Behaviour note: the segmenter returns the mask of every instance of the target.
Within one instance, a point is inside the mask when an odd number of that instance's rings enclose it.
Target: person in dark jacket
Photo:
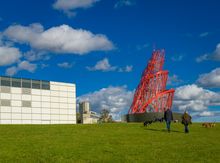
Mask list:
[[[191,124],[192,124],[191,119],[192,119],[190,115],[185,111],[183,115],[182,116],[182,123],[185,127],[185,133],[189,133],[188,125]]]
[[[164,119],[166,122],[166,126],[169,133],[170,131],[170,126],[171,122],[173,119],[173,115],[171,109],[167,109],[164,113]]]

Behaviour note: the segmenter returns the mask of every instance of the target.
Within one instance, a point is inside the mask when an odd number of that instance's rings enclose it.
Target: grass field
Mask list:
[[[220,124],[217,124],[215,128],[202,128],[200,123],[195,123],[190,126],[190,134],[184,134],[182,124],[171,124],[172,133],[167,133],[164,129],[166,124],[162,123],[156,123],[146,127],[139,123],[133,124],[118,124],[79,125],[0,125],[0,162],[83,162],[159,162],[188,162],[192,163],[197,162],[205,162],[216,163],[220,162]]]

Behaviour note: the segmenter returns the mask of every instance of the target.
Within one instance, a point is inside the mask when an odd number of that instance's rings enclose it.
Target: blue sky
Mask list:
[[[98,111],[107,107],[116,119],[122,114],[126,113],[131,103],[133,92],[139,82],[141,74],[149,59],[153,49],[165,49],[166,55],[164,68],[170,71],[167,88],[176,88],[174,104],[174,110],[182,112],[186,108],[198,121],[205,120],[211,120],[220,121],[220,65],[220,22],[220,13],[219,8],[220,4],[219,0],[203,0],[199,2],[195,0],[173,1],[154,0],[150,1],[140,0],[50,0],[38,1],[14,0],[0,1],[0,75],[7,75],[37,79],[76,83],[78,100],[90,100],[93,110]]]

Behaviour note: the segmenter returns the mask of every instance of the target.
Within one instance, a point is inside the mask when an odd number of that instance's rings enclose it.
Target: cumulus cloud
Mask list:
[[[198,36],[202,38],[207,36],[210,35],[210,32],[204,32],[200,34],[200,35]]]
[[[97,91],[83,95],[77,98],[77,101],[80,102],[85,101],[89,101],[91,106],[91,109],[94,111],[99,112],[103,109],[108,109],[115,120],[116,119],[120,119],[120,115],[123,114],[127,113],[132,101],[133,96],[133,92],[128,90],[126,86],[114,87],[111,86],[107,88],[103,88]]]
[[[215,88],[220,88],[220,68],[217,68],[208,73],[203,74],[202,73],[199,77],[197,81],[197,84],[204,87]]]
[[[207,60],[220,61],[220,43],[216,46],[216,50],[215,48],[214,52],[202,55],[196,58],[196,62],[201,62]]]
[[[183,57],[183,55],[178,55],[180,56],[175,56],[171,57],[171,60],[175,62],[180,61],[182,61]]]
[[[28,51],[25,53],[24,54],[25,59],[29,61],[45,60],[49,60],[50,59],[50,55],[49,55],[45,52],[42,51],[38,52],[33,50],[29,50],[31,51]]]
[[[100,71],[107,72],[111,71],[124,72],[131,72],[133,70],[133,66],[132,65],[128,65],[124,67],[112,66],[109,62],[108,58],[104,58],[104,59],[97,62],[96,65],[95,65],[92,67],[87,67],[89,66],[85,67],[88,69],[86,70],[93,71]]]
[[[73,67],[73,63],[63,62],[64,63],[60,63],[56,64],[58,65],[58,67],[69,69],[67,68],[72,68]]]
[[[176,86],[183,83],[183,79],[182,81],[177,75],[173,74],[174,75],[168,76],[167,85]]]
[[[28,26],[16,25],[9,26],[3,33],[7,38],[15,42],[23,44],[28,44],[33,48],[39,51],[47,51],[57,53],[69,53],[83,55],[93,51],[108,51],[114,49],[114,45],[108,39],[105,35],[99,34],[94,34],[89,31],[81,29],[75,29],[67,25],[63,25],[55,27],[50,28],[45,31],[43,27],[40,23],[36,23]]]
[[[104,58],[104,59],[97,62],[95,66],[91,67],[87,67],[88,70],[91,71],[101,71],[105,72],[110,71],[114,71],[118,68],[115,66],[111,66],[108,60],[108,58]]]
[[[35,71],[37,67],[37,65],[35,64],[30,63],[27,61],[23,61],[19,63],[17,64],[19,65],[11,67],[7,69],[6,70],[6,75],[11,76],[15,75],[17,73],[22,70],[24,70],[28,71],[32,73],[35,72]]]
[[[0,46],[0,66],[3,66],[10,65],[17,62],[22,55],[21,54],[21,53],[18,48],[4,46]]]
[[[209,111],[204,111],[199,114],[201,116],[214,116],[214,113]]]
[[[135,0],[118,0],[114,6],[114,8],[119,8],[125,6],[131,6],[135,5]]]
[[[71,17],[76,15],[75,9],[80,9],[80,8],[84,9],[92,7],[95,3],[99,1],[100,0],[55,0],[57,1],[53,4],[53,8],[59,10],[63,11],[63,12],[68,15],[67,16]]]
[[[207,110],[209,106],[216,106],[220,105],[220,94],[203,88],[198,86],[194,84],[190,85],[186,85],[178,87],[175,91],[173,105],[174,108],[180,110],[180,111],[184,111],[185,109],[193,111],[203,111]]]

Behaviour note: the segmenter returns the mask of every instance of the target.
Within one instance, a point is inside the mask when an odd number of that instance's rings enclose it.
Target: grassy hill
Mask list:
[[[183,124],[171,124],[171,133],[166,132],[164,123],[156,123],[144,128],[143,123],[129,124],[118,124],[79,125],[0,125],[0,162],[194,162],[208,162],[212,163],[216,162],[220,162],[220,124],[217,124],[215,128],[203,128],[198,122],[191,125],[189,134],[183,133]]]

